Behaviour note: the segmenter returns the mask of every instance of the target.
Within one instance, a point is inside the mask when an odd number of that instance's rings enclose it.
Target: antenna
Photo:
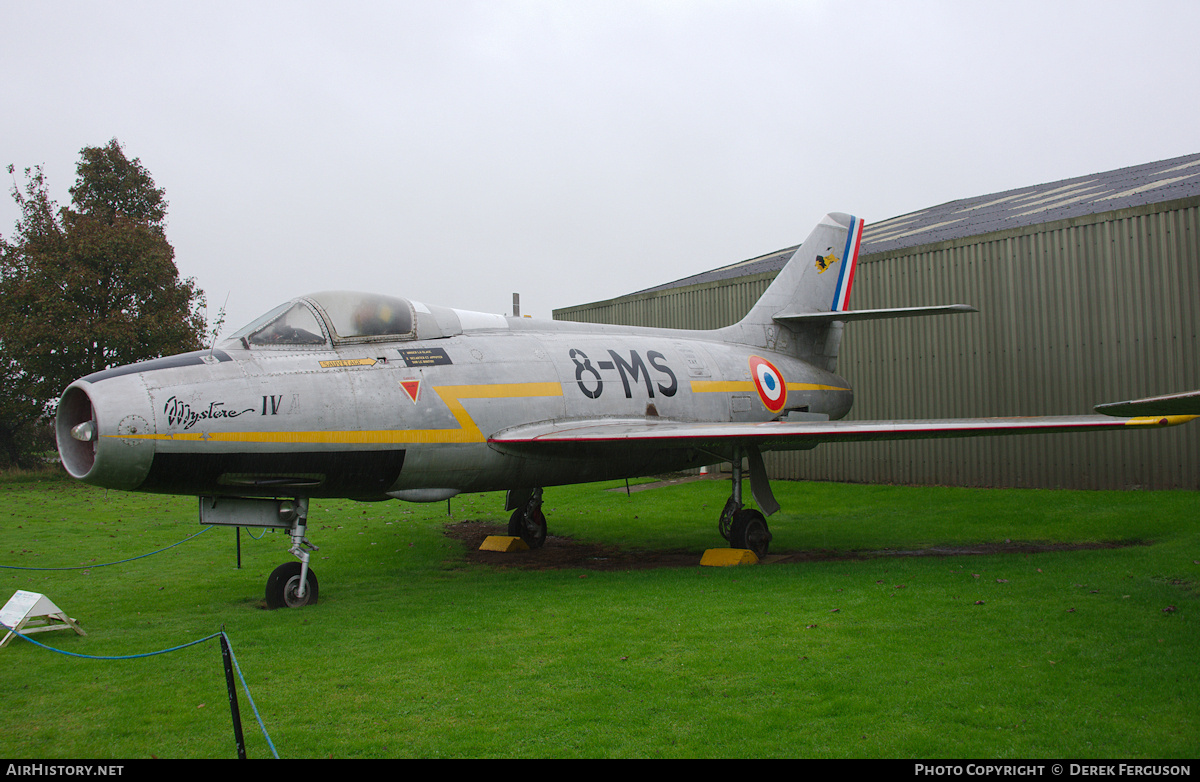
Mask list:
[[[223,327],[225,321],[227,304],[230,293],[227,292],[226,300],[218,312],[216,320],[211,331],[212,340],[209,357],[212,360],[215,349],[215,343]]]

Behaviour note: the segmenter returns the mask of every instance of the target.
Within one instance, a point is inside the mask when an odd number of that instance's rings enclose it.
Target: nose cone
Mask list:
[[[81,379],[69,386],[60,399],[56,417],[56,436],[60,459],[70,475],[85,482],[109,488],[131,490],[140,485],[148,473],[155,453],[154,419],[146,389],[136,374],[91,383]]]

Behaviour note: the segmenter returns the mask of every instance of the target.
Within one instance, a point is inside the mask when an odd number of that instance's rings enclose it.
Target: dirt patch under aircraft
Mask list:
[[[670,567],[699,567],[701,553],[684,550],[624,550],[619,547],[580,542],[568,537],[550,535],[541,549],[506,553],[479,550],[486,536],[507,536],[507,526],[488,522],[468,520],[446,524],[445,535],[465,544],[468,561],[500,567],[542,570],[552,569],[631,570]],[[776,564],[906,557],[951,557],[994,554],[1027,554],[1098,549],[1110,549],[1149,544],[1143,541],[1121,541],[1093,543],[1062,543],[1007,541],[970,545],[951,544],[917,549],[890,549],[847,551],[820,549],[772,552],[763,564]]]

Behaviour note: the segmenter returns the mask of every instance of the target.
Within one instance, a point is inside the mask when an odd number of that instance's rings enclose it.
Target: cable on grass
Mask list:
[[[177,651],[214,639],[224,639],[225,647],[229,652],[234,671],[236,672],[259,727],[274,758],[279,759],[278,754],[271,740],[249,690],[248,685],[232,650],[232,646],[226,633],[222,631],[184,644],[160,650],[137,654],[113,656],[97,656],[65,651],[43,644],[24,635],[1,623],[0,630],[11,632],[18,637],[42,649],[70,657],[101,661],[113,661],[139,659]]]
[[[122,560],[106,563],[83,566],[61,567],[29,567],[5,565],[0,565],[0,569],[6,569],[36,571],[58,571],[85,570],[126,563],[161,553],[180,545],[210,530],[211,525],[182,540],[158,550]]]

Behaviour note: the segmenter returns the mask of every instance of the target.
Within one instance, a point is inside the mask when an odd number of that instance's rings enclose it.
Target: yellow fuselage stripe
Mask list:
[[[539,397],[562,396],[561,385],[553,382],[479,385],[443,386],[433,388],[459,424],[460,429],[380,430],[354,431],[228,432],[218,432],[126,435],[105,435],[121,439],[142,439],[182,441],[278,443],[359,444],[437,443],[477,443],[486,441],[484,436],[467,411],[460,400],[466,399]]]

